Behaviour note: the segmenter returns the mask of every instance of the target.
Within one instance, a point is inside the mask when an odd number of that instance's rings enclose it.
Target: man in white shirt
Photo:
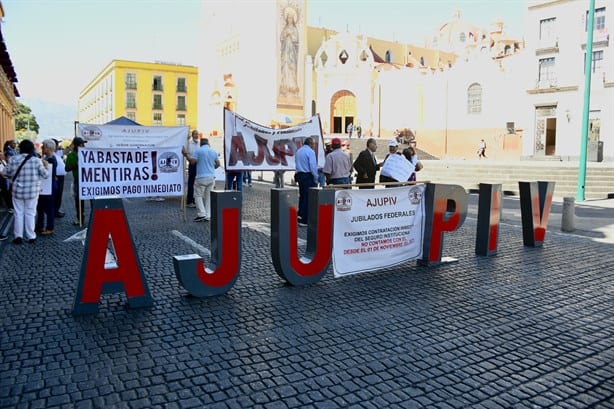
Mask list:
[[[188,170],[187,194],[186,203],[187,207],[196,207],[194,196],[194,187],[197,170],[196,164],[189,163]],[[198,130],[192,130],[191,137],[188,141],[186,146],[186,150],[189,157],[194,157],[194,153],[200,146],[200,136]]]
[[[55,156],[57,163],[56,173],[57,185],[57,191],[54,197],[55,218],[60,218],[64,217],[64,212],[60,211],[64,186],[64,182],[66,173],[64,159],[64,153],[63,149],[59,146],[60,140],[54,139],[56,146]]]

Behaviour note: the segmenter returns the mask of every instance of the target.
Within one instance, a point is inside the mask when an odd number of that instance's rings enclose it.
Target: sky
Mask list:
[[[36,100],[71,106],[76,111],[79,94],[86,84],[113,59],[172,62],[188,65],[198,65],[200,23],[203,4],[197,0],[1,0],[5,14],[0,27],[18,78],[17,86],[23,102]],[[502,18],[509,33],[522,36],[527,0],[308,0],[307,16],[309,25],[422,45],[425,35],[430,34],[451,18],[455,10],[461,10],[463,20],[488,28],[495,19]],[[238,0],[240,13],[240,1],[273,1],[269,0]],[[40,123],[42,135],[45,131],[44,123]],[[73,118],[68,119],[71,130]]]

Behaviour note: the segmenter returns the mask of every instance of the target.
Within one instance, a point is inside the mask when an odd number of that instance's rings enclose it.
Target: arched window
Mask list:
[[[481,114],[482,96],[482,89],[481,85],[477,83],[473,83],[468,87],[467,96],[467,114]]]
[[[391,58],[391,53],[388,49],[388,51],[386,51],[385,56],[385,60],[387,63],[391,63],[392,57]]]

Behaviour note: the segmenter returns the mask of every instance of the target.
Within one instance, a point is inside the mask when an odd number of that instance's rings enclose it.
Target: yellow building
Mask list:
[[[86,123],[104,124],[120,116],[124,116],[144,126],[188,126],[192,129],[197,129],[198,95],[198,67],[158,62],[154,63],[119,60],[113,60],[81,91],[79,99],[79,122]]]
[[[17,77],[11,62],[5,43],[0,29],[0,61],[2,69],[0,71],[0,150],[5,141],[15,139],[15,121],[14,123],[17,102],[15,98],[19,96],[18,90],[14,84],[17,82]],[[4,10],[0,1],[0,25],[4,14]]]

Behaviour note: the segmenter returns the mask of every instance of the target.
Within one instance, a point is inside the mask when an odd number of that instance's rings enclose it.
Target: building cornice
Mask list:
[[[577,86],[565,86],[563,87],[555,87],[536,89],[530,89],[525,92],[528,92],[526,93],[531,95],[536,94],[543,94],[561,92],[576,91],[580,88]]]
[[[532,5],[533,6],[528,6],[528,10],[535,10],[539,9],[546,8],[556,5],[568,3],[569,3],[575,0],[555,0],[551,1],[545,1],[540,4]]]

